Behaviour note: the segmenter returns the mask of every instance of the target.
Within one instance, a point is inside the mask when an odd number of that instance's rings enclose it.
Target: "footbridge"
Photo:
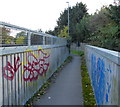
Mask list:
[[[65,60],[69,55],[69,50],[67,46],[67,40],[48,34],[28,29],[14,25],[2,22],[0,22],[0,106],[5,105],[24,105],[42,86],[52,75],[57,69]],[[83,50],[85,54],[86,64],[94,94],[97,105],[112,105],[112,107],[116,107],[120,106],[120,53],[115,51],[110,50],[89,45],[81,43],[80,48],[75,45],[76,44],[71,45],[71,49],[80,51]],[[84,100],[83,95],[81,80],[82,79],[80,66],[81,64],[81,60],[80,56],[73,55],[72,54],[73,58],[72,62],[67,65],[62,71],[56,81],[44,96],[36,102],[33,103],[36,105],[41,105],[39,104],[46,105],[83,105]],[[86,86],[87,88],[87,83]]]

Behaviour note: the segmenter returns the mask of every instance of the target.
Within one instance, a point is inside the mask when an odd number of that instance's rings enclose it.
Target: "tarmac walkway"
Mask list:
[[[83,103],[82,86],[81,80],[81,76],[80,65],[81,65],[80,58],[79,56],[73,55],[73,60],[65,66],[61,72],[60,72],[55,81],[56,82],[52,84],[47,91],[47,93],[45,94],[39,99],[32,104],[35,105],[82,105]]]

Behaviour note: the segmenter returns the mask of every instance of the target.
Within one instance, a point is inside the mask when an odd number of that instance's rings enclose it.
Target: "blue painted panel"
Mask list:
[[[102,58],[98,57],[95,56],[97,55],[92,54],[91,57],[91,72],[90,76],[91,74],[92,83],[94,90],[96,100],[97,104],[101,105],[103,104],[107,104],[109,101],[109,94],[111,89],[111,85],[108,81],[107,83],[107,77],[106,79],[108,72],[110,73],[112,72],[109,65],[109,68],[106,69],[104,60]]]

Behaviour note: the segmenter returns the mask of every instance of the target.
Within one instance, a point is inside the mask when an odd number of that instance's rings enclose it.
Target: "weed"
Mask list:
[[[88,105],[91,106],[89,105],[95,106],[96,104],[96,102],[94,96],[93,90],[91,84],[91,83],[87,69],[85,62],[85,60],[84,56],[82,56],[81,60],[82,62],[81,67],[82,73],[81,71],[82,81],[83,94],[84,100],[84,105]]]

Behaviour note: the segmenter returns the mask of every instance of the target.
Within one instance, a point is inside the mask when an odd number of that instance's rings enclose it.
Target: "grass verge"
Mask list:
[[[33,103],[33,101],[40,99],[42,95],[44,95],[49,87],[50,87],[51,84],[54,83],[56,78],[60,72],[61,70],[62,72],[63,67],[67,64],[72,61],[72,56],[68,56],[66,60],[64,62],[53,74],[42,86],[34,95],[34,96],[27,101],[24,107],[32,107]]]
[[[95,106],[96,104],[96,103],[93,91],[91,84],[91,83],[87,69],[85,61],[85,57],[83,56],[82,55],[81,62],[81,69],[82,73],[81,71],[82,81],[83,94],[84,102],[84,106],[88,105],[91,106]]]
[[[82,51],[72,50],[71,53],[76,55],[83,56],[84,54],[84,52]]]

